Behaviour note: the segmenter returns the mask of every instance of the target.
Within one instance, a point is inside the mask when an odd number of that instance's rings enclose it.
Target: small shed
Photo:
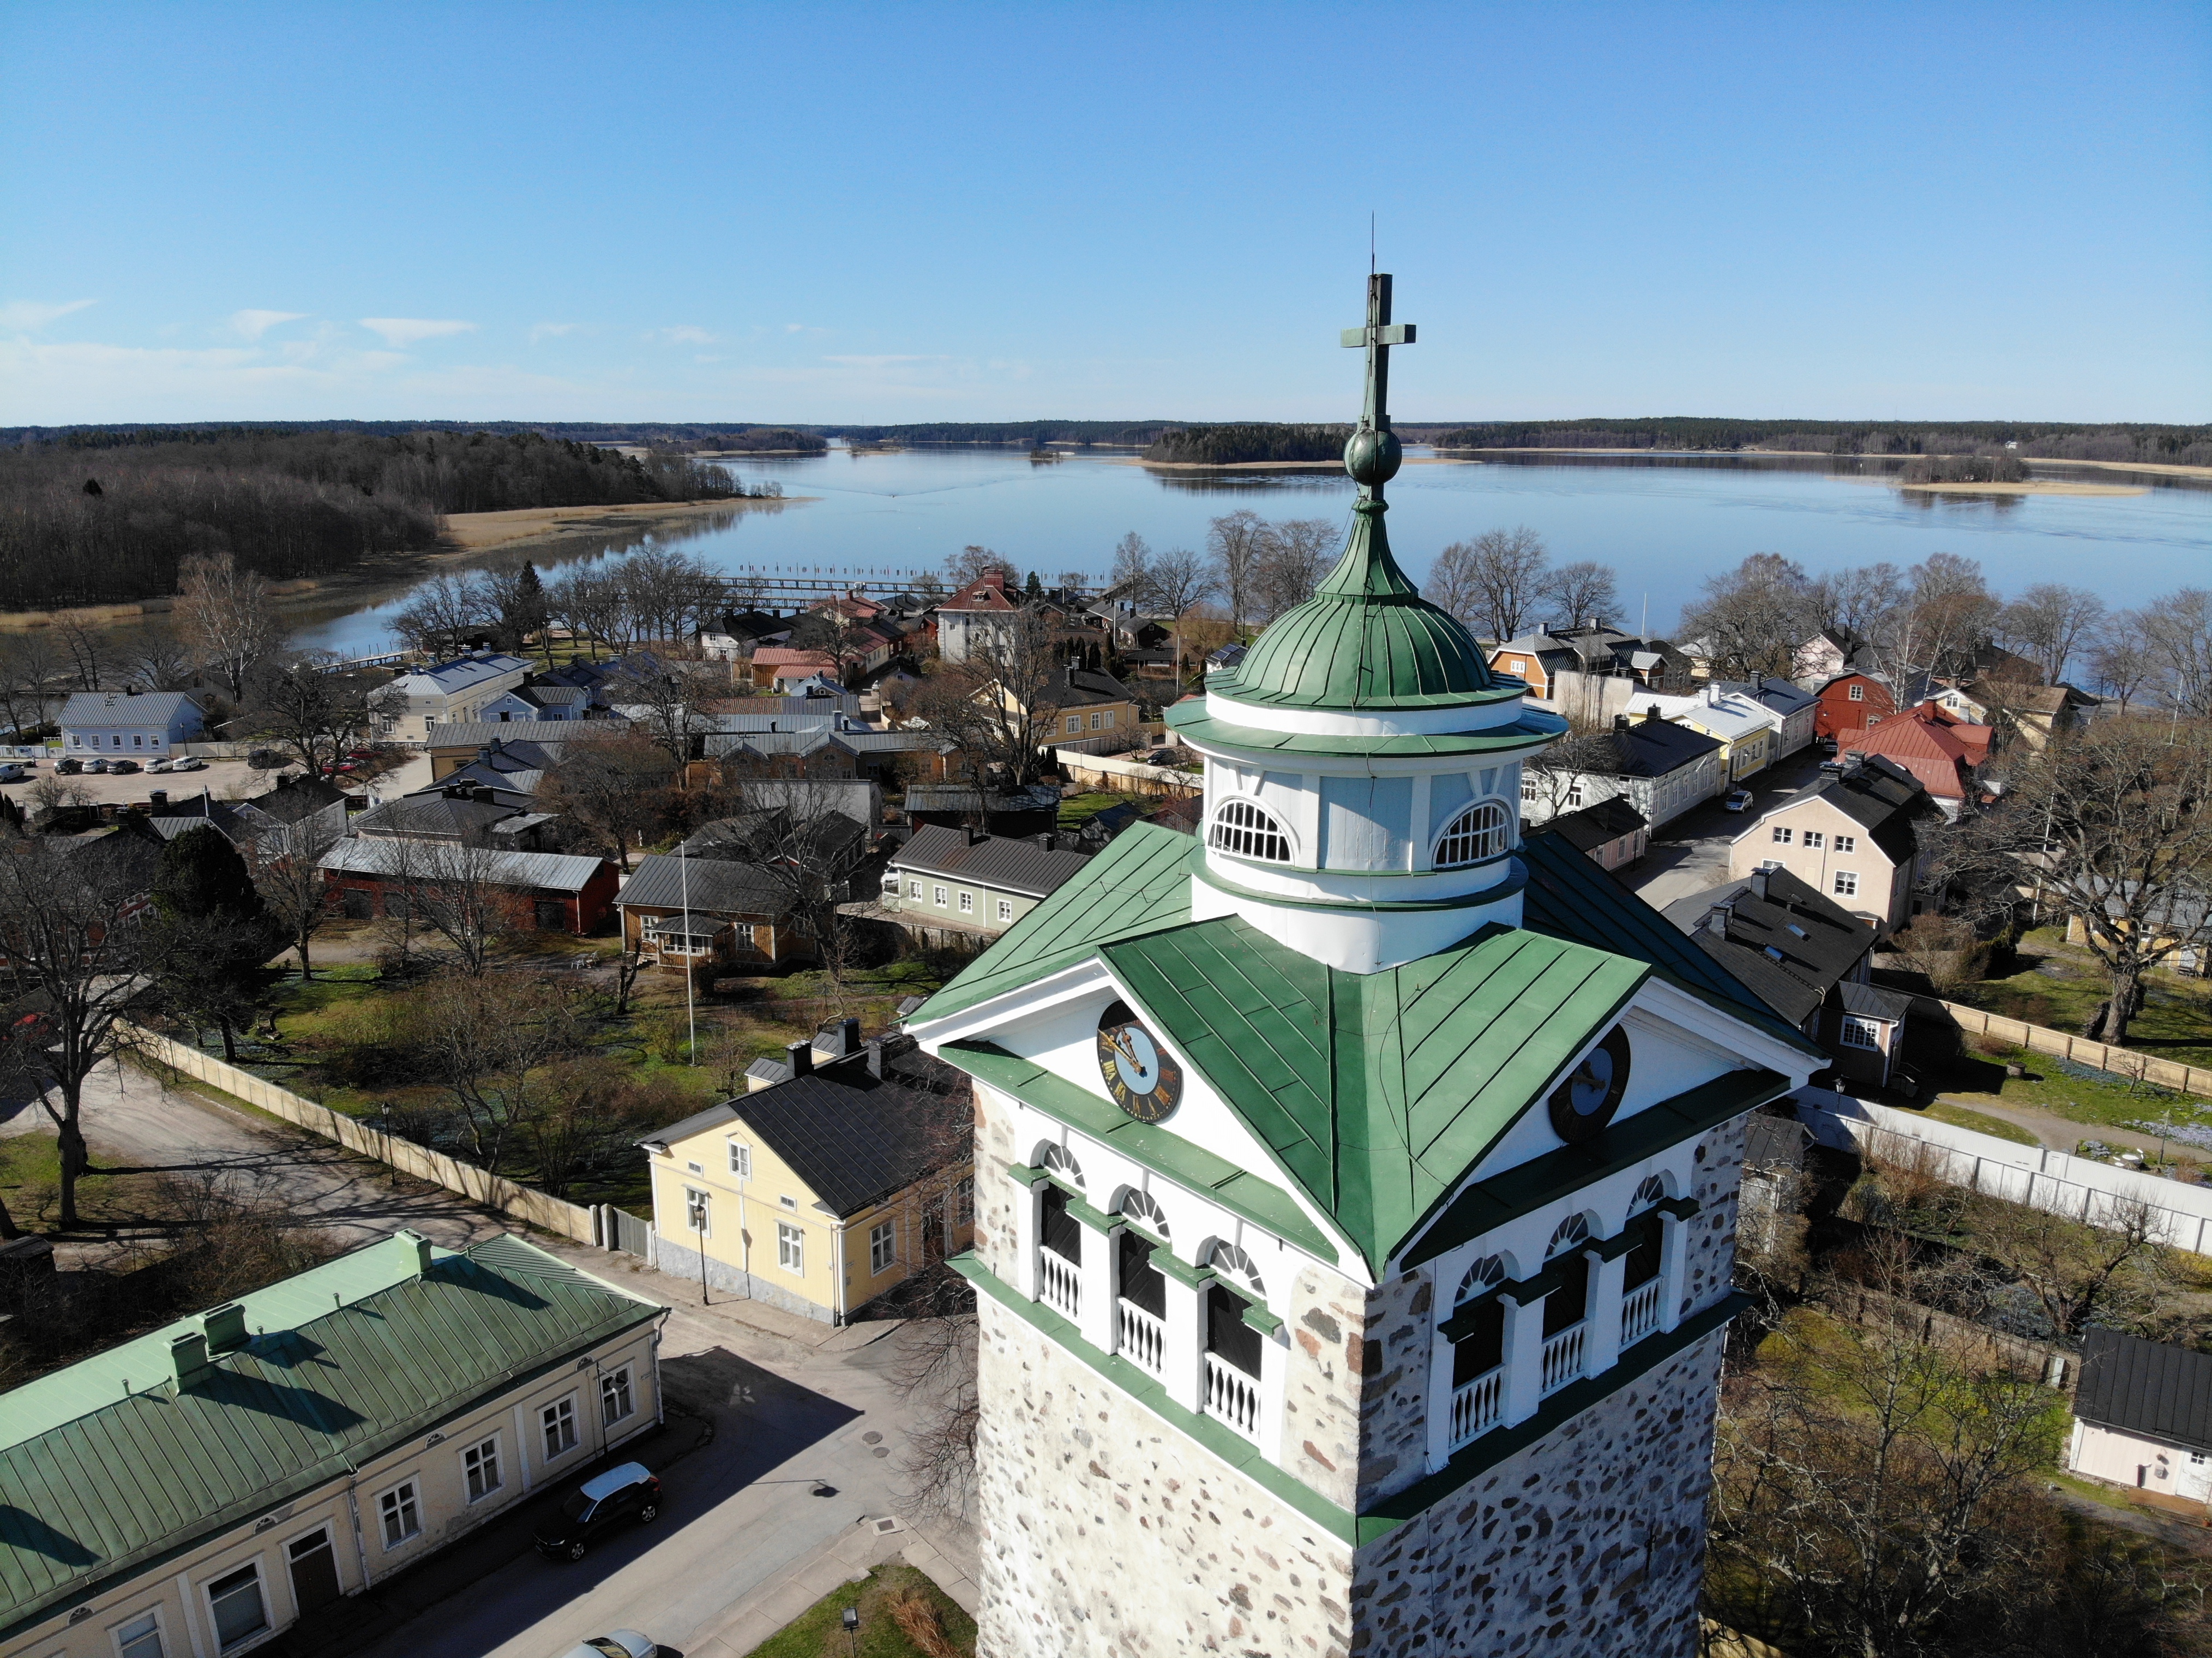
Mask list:
[[[1607,871],[1632,865],[1644,854],[1650,841],[1650,826],[1644,817],[1626,799],[1615,796],[1552,819],[1547,826]]]
[[[2086,1331],[2066,1466],[2078,1475],[2196,1504],[2212,1499],[2212,1356],[2101,1327]]]

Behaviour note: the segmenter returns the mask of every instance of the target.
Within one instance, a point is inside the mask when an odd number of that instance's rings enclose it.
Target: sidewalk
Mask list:
[[[742,1658],[842,1585],[864,1579],[873,1568],[897,1556],[931,1578],[946,1594],[973,1617],[980,1601],[975,1580],[976,1540],[972,1531],[944,1521],[911,1529],[897,1518],[871,1519],[736,1604],[723,1624],[685,1652],[685,1658]]]

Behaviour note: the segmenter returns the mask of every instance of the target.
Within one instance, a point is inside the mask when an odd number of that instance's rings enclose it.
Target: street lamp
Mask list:
[[[848,1652],[856,1653],[857,1631],[860,1624],[856,1606],[848,1606],[842,1610],[842,1625],[848,1636]]]

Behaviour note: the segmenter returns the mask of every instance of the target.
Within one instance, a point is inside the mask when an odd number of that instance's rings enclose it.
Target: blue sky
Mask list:
[[[1040,417],[1343,418],[1352,394],[1335,332],[1358,320],[1370,209],[1418,344],[1393,376],[1401,420],[1669,414],[1881,417],[2212,420],[2212,12],[2200,5],[1014,5],[127,4],[9,0],[0,30],[0,423],[345,416],[890,422]]]

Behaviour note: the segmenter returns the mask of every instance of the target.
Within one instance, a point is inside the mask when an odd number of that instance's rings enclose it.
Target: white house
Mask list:
[[[386,741],[424,742],[431,726],[485,720],[488,705],[521,684],[531,671],[530,663],[518,657],[491,652],[480,652],[402,674],[370,695],[379,737]]]
[[[2100,1327],[2087,1329],[2066,1466],[2077,1475],[2192,1503],[2212,1502],[2212,1356]]]
[[[84,691],[70,695],[58,717],[66,755],[88,756],[96,751],[109,758],[119,753],[130,757],[166,756],[176,753],[183,744],[197,739],[203,732],[203,712],[190,693],[127,689],[117,691]]]
[[[1751,682],[1712,681],[1713,689],[1731,695],[1765,720],[1771,732],[1771,759],[1778,761],[1802,750],[1813,743],[1820,706],[1820,697],[1790,681],[1761,675]]]
[[[1626,712],[1632,716],[1656,713],[1659,718],[1705,733],[1721,743],[1726,780],[1730,785],[1764,768],[1776,756],[1775,734],[1767,709],[1741,694],[1724,690],[1717,682],[1707,684],[1697,695],[1685,696],[1640,694],[1630,697]]]

